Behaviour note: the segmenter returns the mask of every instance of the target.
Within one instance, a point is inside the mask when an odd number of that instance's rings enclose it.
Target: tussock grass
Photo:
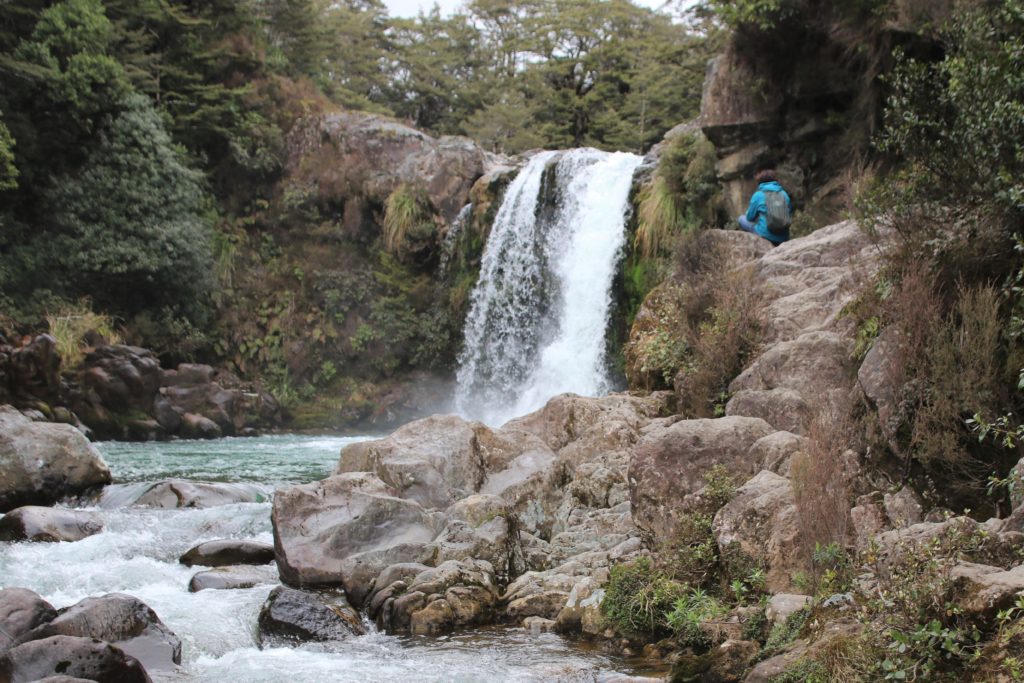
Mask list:
[[[395,189],[389,196],[385,204],[385,210],[383,222],[384,232],[384,245],[386,250],[393,255],[399,255],[405,248],[410,234],[416,225],[427,219],[426,212],[422,201],[415,189],[405,183]]]
[[[121,337],[115,329],[113,320],[108,316],[93,312],[88,302],[83,300],[76,305],[68,306],[46,316],[50,334],[55,337],[57,350],[65,367],[72,367],[81,362],[87,347],[85,337],[92,330],[112,344],[121,343]]]

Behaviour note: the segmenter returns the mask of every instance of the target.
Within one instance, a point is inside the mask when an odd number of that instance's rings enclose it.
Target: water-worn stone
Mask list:
[[[798,543],[799,525],[792,488],[789,480],[764,469],[738,489],[734,498],[716,513],[712,527],[718,547],[724,550],[735,544],[739,551],[765,566],[765,584],[768,591],[774,593],[791,591],[793,586],[792,577],[795,573],[806,569],[800,553],[792,552]]]
[[[7,683],[29,683],[57,674],[103,683],[150,683],[151,679],[140,662],[120,648],[94,638],[59,635],[18,645],[0,657],[0,681]]]
[[[83,511],[35,506],[23,506],[9,512],[0,519],[0,541],[69,542],[77,541],[100,532],[103,528],[102,520],[97,514]]]
[[[209,589],[233,589],[250,588],[256,585],[278,583],[278,572],[276,566],[271,565],[261,566],[244,565],[234,566],[227,565],[196,573],[191,579],[188,587],[190,592],[196,592]]]
[[[228,539],[222,539],[205,542],[193,547],[179,558],[180,563],[190,567],[196,565],[214,567],[229,565],[263,565],[274,561],[274,550],[273,545],[255,541]]]
[[[174,479],[157,482],[142,488],[137,497],[129,503],[121,502],[121,504],[170,509],[177,508],[205,508],[238,503],[266,502],[268,496],[264,489],[253,485],[232,483],[206,482]],[[103,498],[100,505],[104,505]]]
[[[151,608],[135,597],[118,593],[113,593],[97,597],[87,598],[61,611],[56,618],[22,635],[18,640],[18,644],[46,639],[55,636],[70,636],[98,639],[112,644],[141,662],[149,670],[168,670],[181,663],[181,640],[165,625]]]
[[[6,652],[17,640],[20,636],[53,619],[57,614],[56,610],[45,600],[29,589],[17,587],[0,588],[0,654]]]
[[[478,559],[488,561],[495,569],[498,581],[506,583],[524,570],[525,564],[518,534],[518,521],[507,502],[497,496],[476,494],[454,504],[446,510],[447,521],[443,530],[431,543],[429,548],[433,554],[435,565],[450,560]]]
[[[354,604],[361,605],[373,579],[385,567],[402,562],[417,562],[425,555],[424,549],[438,534],[444,521],[444,514],[428,512],[417,503],[395,497],[392,489],[375,476],[364,472],[350,472],[309,484],[282,488],[275,493],[272,514],[276,555],[282,580],[292,586],[314,586],[320,584],[343,584]]]
[[[260,612],[258,620],[258,634],[261,647],[281,643],[287,645],[297,642],[342,640],[366,633],[358,614],[349,604],[343,591],[337,590],[318,592],[303,591],[280,586],[271,591]]]
[[[83,434],[70,425],[33,422],[10,406],[0,406],[0,512],[5,512],[23,505],[43,505],[55,502],[65,495],[78,494],[90,488],[110,483],[110,471],[99,453]]]
[[[722,464],[733,474],[753,473],[753,463],[750,454],[753,444],[775,430],[762,419],[742,417],[727,417],[718,419],[684,420],[669,425],[652,427],[638,444],[628,471],[633,522],[648,535],[655,545],[674,540],[679,517],[687,512],[686,498],[704,486],[703,476],[713,465]]]

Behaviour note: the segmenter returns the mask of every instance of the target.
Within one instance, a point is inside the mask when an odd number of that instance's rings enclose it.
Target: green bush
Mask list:
[[[674,608],[676,601],[687,594],[686,586],[667,577],[656,569],[649,558],[645,557],[612,567],[610,580],[601,607],[602,613],[612,625],[622,632],[632,634],[664,634],[671,630],[667,617]]]
[[[702,624],[721,617],[727,613],[728,609],[722,602],[700,589],[692,589],[690,592],[677,599],[673,605],[673,609],[667,616],[667,621],[674,634],[684,646],[699,648],[706,648],[714,645],[713,638],[708,632],[714,629],[702,628]]]

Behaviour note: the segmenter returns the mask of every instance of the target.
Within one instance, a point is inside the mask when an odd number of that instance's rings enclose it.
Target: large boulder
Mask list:
[[[276,556],[282,580],[291,586],[343,585],[356,606],[360,605],[373,579],[384,568],[396,563],[418,561],[430,554],[425,548],[439,534],[444,522],[444,513],[429,512],[417,503],[396,497],[395,491],[374,475],[364,472],[350,472],[309,484],[279,489],[275,495],[272,513]]]
[[[718,546],[724,553],[728,549],[737,550],[765,568],[765,582],[767,590],[773,593],[793,591],[793,574],[807,569],[806,560],[798,550],[800,530],[793,491],[789,480],[765,469],[739,488],[734,498],[717,512],[714,518],[712,528]]]
[[[0,406],[0,511],[5,512],[22,505],[54,503],[65,495],[80,493],[90,488],[110,483],[110,471],[99,453],[83,434],[70,425],[33,422],[10,406]]]
[[[466,498],[449,507],[446,513],[447,521],[444,528],[429,546],[433,551],[434,563],[440,564],[449,560],[479,559],[489,562],[495,570],[497,581],[504,584],[522,572],[525,564],[520,543],[517,518],[503,499],[495,496],[477,494]]]
[[[258,638],[261,646],[278,644],[289,645],[297,642],[342,640],[365,633],[359,615],[349,604],[343,591],[307,592],[278,585],[269,595],[261,609],[258,620]]]
[[[23,506],[9,512],[0,519],[0,541],[69,542],[77,541],[100,532],[103,528],[102,520],[97,514],[81,511],[35,506]]]
[[[116,645],[118,649],[140,661],[149,670],[170,670],[181,661],[181,640],[163,623],[152,609],[136,598],[125,594],[114,593],[98,597],[87,598],[61,611],[57,617],[19,637],[18,644],[41,640],[56,636],[69,636],[98,639]]]
[[[60,370],[61,360],[56,347],[56,340],[52,335],[44,334],[35,337],[29,343],[16,347],[8,345],[0,338],[0,401],[23,400],[35,399],[51,403],[58,399],[60,391]]]
[[[272,545],[255,541],[228,539],[222,539],[205,542],[193,547],[179,558],[180,563],[190,567],[197,565],[212,567],[231,565],[263,565],[274,561],[274,549]]]
[[[673,541],[675,537],[680,516],[687,513],[692,506],[688,498],[699,491],[704,485],[704,476],[715,464],[721,464],[734,474],[752,474],[755,466],[751,453],[753,444],[774,431],[770,425],[761,419],[742,417],[727,417],[716,419],[684,420],[666,425],[657,425],[651,428],[637,445],[629,469],[630,499],[634,523],[649,536],[649,540],[656,545]]]
[[[57,612],[49,603],[31,590],[17,587],[0,588],[0,655],[5,652],[23,635],[56,617]]]
[[[0,657],[0,680],[9,683],[31,683],[57,674],[103,683],[150,683],[151,679],[140,662],[120,648],[94,638],[59,635],[18,645]]]

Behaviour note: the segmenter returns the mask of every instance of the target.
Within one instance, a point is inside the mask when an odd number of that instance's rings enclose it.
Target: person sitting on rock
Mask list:
[[[792,203],[789,196],[778,182],[774,170],[763,170],[756,175],[758,188],[753,194],[746,214],[739,217],[738,222],[742,230],[755,234],[769,241],[776,246],[788,240],[792,213]]]

